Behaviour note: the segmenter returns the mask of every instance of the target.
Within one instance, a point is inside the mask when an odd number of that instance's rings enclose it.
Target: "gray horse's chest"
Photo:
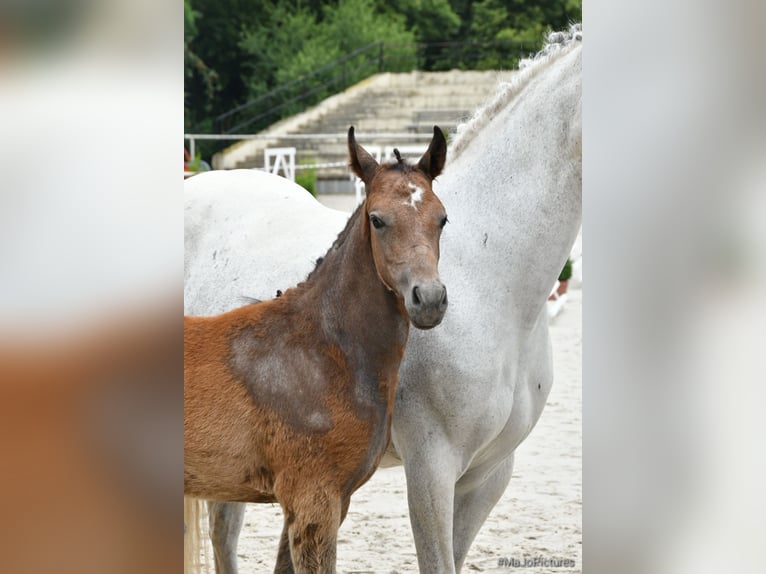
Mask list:
[[[430,432],[441,431],[467,467],[506,457],[524,440],[540,417],[552,385],[552,367],[548,341],[547,325],[541,324],[534,331],[523,336],[502,330],[491,332],[468,320],[462,321],[459,308],[453,316],[445,318],[444,331],[424,334],[413,332],[401,371],[394,420],[394,432],[410,432],[411,421],[437,415],[440,420],[428,424]]]

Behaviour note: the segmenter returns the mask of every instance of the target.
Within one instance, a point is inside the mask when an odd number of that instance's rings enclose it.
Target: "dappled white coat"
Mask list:
[[[450,573],[460,569],[471,542],[510,481],[514,452],[539,419],[554,379],[545,302],[577,236],[581,215],[581,31],[575,26],[569,32],[552,34],[546,47],[461,130],[448,154],[446,169],[433,186],[446,208],[450,222],[442,235],[440,273],[449,295],[449,307],[442,325],[428,332],[412,329],[401,371],[394,412],[391,451],[383,464],[403,462],[407,479],[408,501],[421,572]],[[303,278],[343,226],[344,216],[319,204],[284,181],[272,186],[256,171],[203,174],[187,181],[187,240],[185,312],[205,315],[243,304],[242,295],[266,299]],[[213,532],[218,571],[235,572],[235,527]],[[223,519],[241,523],[242,506],[225,505]],[[208,207],[216,193],[221,203]]]
[[[208,171],[185,181],[185,220],[184,309],[186,315],[214,315],[248,303],[248,298],[267,299],[275,297],[277,289],[284,290],[302,281],[313,268],[317,258],[323,256],[345,223],[349,214],[324,207],[301,187],[287,179],[257,170]]]

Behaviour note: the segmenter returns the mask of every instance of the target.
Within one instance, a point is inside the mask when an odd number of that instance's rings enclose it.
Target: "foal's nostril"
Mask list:
[[[413,304],[416,305],[420,305],[421,301],[419,294],[419,287],[415,286],[412,293],[413,297]]]

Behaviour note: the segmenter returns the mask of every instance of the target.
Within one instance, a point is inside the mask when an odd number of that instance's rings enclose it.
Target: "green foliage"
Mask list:
[[[210,167],[208,163],[203,160],[200,152],[196,152],[194,158],[186,162],[185,166],[188,171],[209,171]]]
[[[201,58],[191,51],[185,52],[185,74],[187,79],[199,78],[204,85],[203,97],[201,108],[207,111],[211,110],[216,93],[220,88],[220,83],[217,73],[209,68]]]
[[[459,31],[462,21],[460,16],[456,13],[448,0],[392,0],[386,4],[390,7],[389,13],[403,15],[406,19],[407,28],[413,32],[418,42],[443,42],[452,37]]]
[[[572,261],[569,259],[567,259],[561,272],[558,279],[561,282],[566,281],[570,279],[572,275]]]
[[[263,10],[267,10],[270,3],[259,0],[185,0],[185,16],[189,7],[194,14],[192,22],[195,33],[190,39],[185,29],[185,41],[192,53],[200,58],[208,69],[216,73],[218,88],[210,99],[205,78],[197,73],[185,80],[186,104],[185,130],[189,131],[208,132],[212,130],[212,117],[242,102],[247,96],[242,79],[242,66],[247,60],[247,55],[239,48],[240,32],[261,20]]]
[[[211,111],[212,103],[220,86],[218,74],[206,64],[204,60],[190,47],[198,32],[197,23],[200,13],[193,9],[191,0],[184,0],[184,71],[186,82],[186,94],[196,81],[202,88],[197,105],[207,112]],[[185,105],[185,117],[190,117],[190,108]],[[187,99],[185,93],[185,104]]]
[[[197,29],[195,23],[196,18],[200,15],[191,7],[191,0],[184,0],[184,31],[185,43],[195,37],[197,33]]]
[[[581,20],[581,3],[570,0],[538,0],[534,3],[523,0],[481,0],[473,5],[473,18],[470,26],[471,34],[479,41],[497,43],[497,49],[487,50],[481,60],[475,66],[480,69],[488,69],[511,68],[516,66],[519,56],[535,52],[540,48],[546,32],[552,29],[557,30],[565,28],[570,22]]]
[[[380,39],[393,44],[405,44],[412,43],[415,39],[414,34],[406,29],[405,18],[397,14],[384,14],[378,11],[373,0],[340,0],[337,4],[328,3],[323,7],[324,21],[327,25],[326,32],[328,39],[338,43],[341,52],[345,53]]]
[[[306,189],[312,196],[316,197],[317,175],[317,170],[314,168],[310,169],[306,169],[296,170],[295,175],[295,182]],[[315,163],[315,159],[305,159],[300,162],[300,165],[309,165]]]
[[[184,0],[185,127],[187,131],[214,132],[213,118],[220,114],[373,42],[385,41],[383,69],[388,71],[461,69],[509,69],[515,66],[517,58],[540,49],[546,30],[565,28],[570,22],[581,20],[581,0],[367,0]],[[313,91],[318,98],[332,94],[378,70],[377,65],[360,71],[361,60],[352,60],[338,72],[337,85],[325,78],[301,87],[304,92]],[[204,158],[227,143],[206,142],[200,145]],[[281,93],[277,103],[285,102],[296,94]],[[281,111],[289,114],[300,110],[297,104]]]
[[[240,46],[248,56],[245,68],[248,91],[251,98],[277,85],[284,84],[316,69],[346,54],[380,39],[396,44],[412,44],[415,36],[405,28],[404,17],[396,15],[384,15],[376,11],[373,0],[340,0],[336,3],[323,3],[319,12],[313,12],[307,7],[293,8],[290,2],[280,2],[275,6],[269,18],[243,32]]]
[[[404,53],[399,54],[395,64],[387,67],[388,71],[411,70],[415,64],[414,34],[407,31],[404,16],[384,14],[376,9],[374,0],[339,0],[333,3],[320,3],[317,11],[308,6],[283,0],[275,3],[269,16],[242,33],[239,45],[247,55],[243,73],[248,99],[255,99],[278,86],[284,86],[299,78],[304,78],[300,84],[280,93],[273,99],[258,100],[258,113],[265,113],[279,106],[275,113],[262,119],[253,116],[230,118],[227,122],[227,129],[258,129],[277,119],[297,112],[379,71],[380,61],[377,48],[346,60],[349,54],[383,39],[405,47]],[[331,62],[338,62],[338,58],[344,58],[344,62],[313,76]]]

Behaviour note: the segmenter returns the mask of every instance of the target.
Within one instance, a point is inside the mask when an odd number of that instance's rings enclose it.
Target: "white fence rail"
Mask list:
[[[308,140],[337,142],[346,141],[347,133],[286,134],[240,134],[236,135],[226,134],[192,134],[184,134],[184,140],[189,142],[188,150],[193,159],[196,154],[196,142],[209,140],[222,141],[261,140],[275,140],[292,141]],[[356,133],[357,140],[368,142],[370,147],[381,144],[375,143],[380,141],[389,142],[429,142],[433,134],[413,133]],[[331,162],[333,163],[319,163],[311,165],[295,165],[295,170],[306,169],[315,169],[325,167],[338,167],[346,163]]]
[[[425,151],[433,134],[411,133],[362,133],[356,137],[366,142],[364,146],[379,162],[394,159],[393,149],[397,147],[403,156],[413,161],[418,159]],[[264,150],[264,164],[253,168],[277,174],[281,171],[285,178],[295,181],[296,171],[329,169],[349,166],[346,161],[316,162],[308,164],[295,162],[299,151],[294,147],[266,148]],[[196,142],[202,140],[236,141],[247,140],[290,140],[295,141],[306,140],[336,143],[346,141],[348,133],[321,133],[317,134],[247,134],[243,135],[199,134],[184,134],[184,139],[189,141],[188,151],[193,159],[196,154]],[[352,173],[349,173],[357,204],[362,201],[364,194],[364,183]],[[199,172],[185,171],[184,178],[189,177]],[[397,145],[383,145],[391,142],[397,142]]]

